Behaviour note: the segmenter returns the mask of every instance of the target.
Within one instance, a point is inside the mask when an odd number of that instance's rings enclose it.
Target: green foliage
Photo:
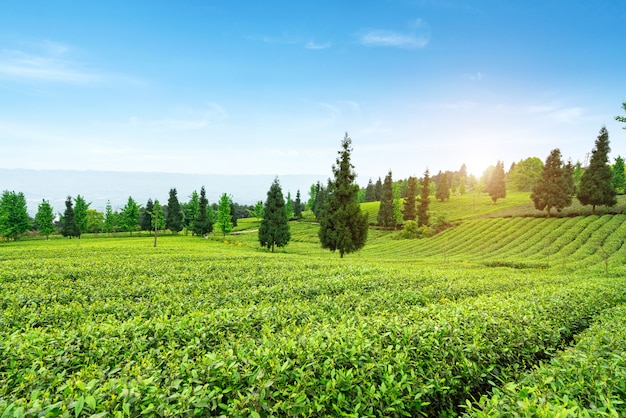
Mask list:
[[[396,218],[394,210],[394,198],[393,189],[392,172],[389,171],[383,183],[383,191],[380,203],[377,222],[380,226],[388,228],[395,228],[396,224]]]
[[[429,222],[429,209],[430,201],[429,197],[430,193],[430,184],[429,171],[427,168],[422,179],[422,186],[420,198],[420,202],[417,210],[418,226],[428,226]]]
[[[80,231],[75,219],[73,204],[71,196],[68,196],[65,203],[66,208],[62,219],[62,223],[61,234],[65,237],[80,237]]]
[[[33,415],[124,416],[154,415],[171,416],[290,416],[453,416],[463,412],[460,406],[479,399],[500,382],[521,382],[529,371],[556,354],[591,324],[603,322],[603,311],[626,303],[626,280],[622,273],[607,277],[586,269],[560,274],[549,269],[528,271],[503,267],[477,267],[465,262],[444,266],[435,261],[424,264],[423,258],[398,256],[394,252],[397,245],[435,240],[440,236],[426,240],[386,241],[385,257],[373,250],[349,260],[337,260],[324,253],[311,254],[314,243],[309,240],[307,256],[270,254],[228,242],[195,240],[182,236],[165,236],[155,251],[146,251],[152,239],[85,239],[79,244],[65,240],[20,242],[3,248],[0,296],[0,343],[1,361],[0,408],[7,416]],[[597,351],[577,345],[584,353],[603,353],[597,364],[621,361],[623,320],[601,337]],[[582,375],[607,377],[590,384],[596,387],[624,379],[618,368],[582,368]],[[517,222],[556,224],[577,219],[521,219]],[[482,230],[491,223],[514,219],[472,221]],[[572,371],[577,364],[564,361],[561,366]],[[596,399],[598,409],[612,406]],[[612,316],[623,319],[623,312],[615,310]],[[307,240],[316,234],[302,231]],[[571,401],[577,394],[567,391]],[[316,228],[308,222],[302,228]]]
[[[611,183],[617,193],[623,194],[625,192],[624,188],[626,185],[626,175],[624,163],[624,159],[620,156],[615,158],[615,162],[612,168],[612,174]]]
[[[449,176],[447,174],[440,171],[437,176],[438,181],[436,183],[436,188],[435,197],[442,202],[448,200],[450,197],[450,189],[451,185]]]
[[[78,227],[79,235],[87,231],[87,225],[88,221],[87,216],[87,212],[91,203],[86,201],[81,195],[77,195],[74,202],[74,214],[77,227]]]
[[[252,210],[248,210],[249,215],[254,218],[263,218],[264,212],[263,214],[264,208],[264,203],[261,201],[257,201]]]
[[[301,197],[299,189],[298,189],[296,194],[296,198],[294,202],[294,215],[295,219],[299,219],[302,218],[302,214],[303,206],[301,201]]]
[[[86,228],[85,232],[92,233],[99,233],[103,231],[104,218],[104,214],[94,209],[88,209],[86,213]]]
[[[127,203],[122,210],[119,220],[120,226],[125,232],[130,232],[131,236],[133,231],[137,231],[139,224],[139,206],[130,195],[127,202]]]
[[[167,207],[167,211],[165,223],[166,228],[175,233],[177,233],[182,230],[183,226],[182,217],[182,210],[179,202],[177,196],[177,191],[175,187],[169,190],[169,195]]]
[[[149,231],[153,229],[152,214],[154,211],[154,203],[151,198],[149,198],[143,211],[140,216],[140,229],[144,231]]]
[[[487,184],[487,191],[494,203],[495,204],[497,200],[506,197],[506,191],[505,176],[503,162],[498,161],[494,169],[489,177],[489,180]]]
[[[360,187],[355,182],[356,174],[350,161],[351,151],[351,140],[346,133],[341,145],[342,149],[338,152],[339,156],[332,168],[334,179],[328,183],[328,195],[325,200],[320,216],[320,223],[319,236],[322,248],[327,248],[334,252],[338,250],[342,259],[345,254],[357,251],[366,244],[368,229],[368,214],[362,214],[356,198]]]
[[[46,239],[48,239],[50,234],[55,231],[54,221],[55,217],[52,207],[48,201],[44,199],[39,205],[37,213],[35,217],[35,221],[38,227],[38,232],[46,236]]]
[[[365,192],[364,201],[367,202],[371,202],[376,201],[376,190],[371,178],[370,178],[366,187]]]
[[[117,214],[113,212],[112,207],[110,202],[108,200],[105,208],[104,221],[103,228],[104,232],[109,233],[114,232],[118,222],[118,218]]]
[[[379,201],[382,199],[383,191],[383,184],[381,178],[379,177],[376,182],[374,187],[375,195],[375,201]]]
[[[595,207],[598,205],[612,206],[616,204],[616,193],[611,183],[612,175],[611,169],[608,163],[608,155],[610,151],[608,130],[603,125],[597,138],[591,157],[589,166],[582,175],[580,185],[577,196],[578,200],[584,205],[592,205],[592,213],[595,213]]]
[[[30,220],[28,216],[26,201],[24,194],[21,192],[17,193],[12,191],[5,190],[2,194],[0,201],[0,237],[17,240],[18,236],[27,231],[30,227]]]
[[[536,185],[540,182],[544,168],[541,159],[534,157],[530,157],[523,160],[519,161],[509,173],[509,178],[515,190],[520,191],[525,191],[529,192],[533,190]]]
[[[258,233],[258,237],[260,244],[274,252],[275,246],[282,247],[288,244],[291,237],[289,229],[289,219],[280,184],[277,177],[267,193],[267,198],[263,210],[264,215]]]
[[[206,193],[205,188],[203,185],[201,188],[199,202],[199,211],[197,219],[195,221],[194,226],[195,230],[194,231],[196,235],[200,236],[204,236],[212,232],[214,223],[213,214],[212,208],[208,204],[208,200],[206,197]]]
[[[294,213],[293,202],[291,198],[290,192],[289,191],[285,199],[284,205],[284,209],[287,215],[287,219],[293,219],[294,217]],[[281,194],[282,196],[282,191]]]
[[[152,207],[152,211],[150,212],[151,226],[150,230],[158,231],[166,228],[166,223],[163,209],[158,200],[155,200]]]
[[[417,200],[416,202],[417,194],[417,179],[414,177],[409,177],[406,197],[403,204],[403,221],[415,220],[417,216]]]
[[[190,196],[189,202],[183,206],[184,221],[184,225],[187,229],[192,231],[192,234],[195,233],[195,222],[200,212],[199,199],[198,192],[194,190]]]
[[[530,197],[533,201],[536,209],[541,210],[546,210],[548,218],[553,207],[559,212],[564,208],[570,206],[572,202],[572,197],[575,193],[575,189],[573,175],[573,168],[571,164],[565,165],[561,159],[561,153],[559,149],[553,149],[546,160],[545,165],[543,165],[541,177],[534,188]]]
[[[508,416],[626,416],[626,405],[623,400],[626,389],[626,358],[618,353],[626,352],[626,304],[608,310],[595,320],[591,328],[580,334],[574,347],[558,352],[551,361],[540,365],[536,370],[522,376],[520,380],[505,382],[500,388],[494,388],[492,396],[483,396],[477,404],[470,406],[467,415],[479,417]]]
[[[233,227],[231,212],[231,204],[232,200],[230,196],[225,193],[223,193],[219,201],[218,205],[217,224],[224,238],[226,234],[228,234],[232,231]]]

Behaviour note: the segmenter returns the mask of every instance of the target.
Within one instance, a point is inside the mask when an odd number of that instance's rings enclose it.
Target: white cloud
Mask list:
[[[534,105],[526,106],[524,110],[528,113],[540,115],[547,119],[561,123],[573,124],[581,121],[585,113],[585,109],[578,107],[564,107],[554,104],[541,104],[539,105]]]
[[[367,29],[360,32],[359,36],[359,40],[363,45],[370,46],[393,47],[407,49],[419,49],[424,47],[429,43],[430,37],[430,31],[428,25],[420,19],[410,23],[409,28],[406,32],[402,32],[393,30],[371,29]]]
[[[70,58],[71,47],[65,44],[48,40],[28,44],[28,50],[10,49],[3,49],[0,53],[0,77],[12,79],[33,80],[79,84],[85,84],[101,82],[106,78],[104,74],[91,68],[87,65]]]
[[[327,49],[331,47],[333,45],[329,42],[321,43],[317,43],[313,41],[308,41],[305,46],[306,49],[311,49],[316,50]]]

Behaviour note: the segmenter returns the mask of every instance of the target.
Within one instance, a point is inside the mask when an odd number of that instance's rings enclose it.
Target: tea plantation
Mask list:
[[[160,237],[155,249],[151,237],[85,237],[79,240],[21,241],[0,245],[0,417],[77,416],[91,417],[155,416],[348,416],[620,416],[626,414],[626,248],[626,215],[605,215],[547,219],[527,217],[466,219],[429,239],[398,239],[395,232],[371,230],[366,248],[343,259],[319,248],[315,223],[292,223],[292,243],[273,254],[259,248],[255,232],[226,236],[226,240],[179,235]]]

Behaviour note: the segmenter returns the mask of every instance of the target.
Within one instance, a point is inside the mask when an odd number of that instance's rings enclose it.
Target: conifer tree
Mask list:
[[[166,228],[175,233],[177,233],[182,230],[182,213],[179,201],[178,201],[176,188],[172,188],[169,192],[168,205],[167,203]]]
[[[263,211],[263,219],[259,227],[258,238],[261,246],[266,247],[274,253],[275,246],[282,247],[288,244],[291,237],[289,229],[289,220],[285,203],[280,184],[277,177],[267,193],[267,197]]]
[[[212,231],[212,224],[208,216],[208,200],[206,197],[206,193],[205,188],[206,187],[202,186],[200,191],[199,204],[199,208],[198,215],[195,221],[194,226],[195,234],[199,236],[204,236]]]
[[[407,192],[404,202],[403,211],[403,220],[407,221],[410,220],[416,220],[417,214],[416,198],[417,194],[417,179],[414,177],[409,177],[408,181]]]
[[[139,206],[130,195],[127,202],[127,203],[122,210],[120,222],[122,229],[127,232],[132,236],[132,232],[137,230],[139,221]]]
[[[506,197],[506,189],[505,176],[503,162],[498,161],[494,169],[489,178],[487,185],[487,191],[495,205],[498,199]]]
[[[393,189],[392,172],[390,170],[384,180],[382,196],[380,200],[380,205],[377,220],[378,225],[387,228],[395,228],[396,224],[394,209],[394,198]]]
[[[79,234],[79,238],[82,233],[86,232],[87,228],[87,211],[92,202],[88,203],[81,195],[77,195],[75,199],[74,206],[74,213],[76,224],[78,228]]]
[[[561,153],[559,149],[553,149],[543,165],[541,176],[534,187],[530,197],[533,201],[536,209],[541,210],[545,209],[547,213],[547,217],[550,217],[552,207],[560,212],[562,209],[571,205],[575,189],[573,177],[573,166],[570,164],[564,165],[561,158]]]
[[[112,209],[112,205],[108,199],[105,209],[103,229],[104,229],[104,232],[109,233],[113,232],[115,230],[116,222],[116,216]]]
[[[592,214],[595,214],[595,207],[598,205],[613,206],[617,203],[615,190],[611,183],[612,174],[610,166],[608,164],[608,155],[610,151],[609,140],[609,135],[607,129],[603,125],[596,140],[588,168],[583,172],[577,197],[580,202],[584,205],[592,204]]]
[[[302,218],[302,206],[301,197],[299,189],[298,189],[296,194],[296,198],[294,204],[294,216],[297,220],[298,219]]]
[[[626,176],[624,163],[624,159],[620,156],[615,158],[615,162],[612,168],[612,178],[611,182],[613,186],[617,193],[623,194],[625,192],[624,188],[626,185]]]
[[[339,156],[332,168],[334,179],[328,181],[328,195],[325,200],[324,207],[320,214],[320,223],[319,236],[322,247],[334,251],[338,250],[342,259],[345,254],[357,251],[365,245],[368,229],[368,215],[362,213],[356,198],[360,187],[355,183],[356,174],[350,160],[352,150],[351,145],[351,140],[346,133],[341,145],[342,149],[338,152]]]
[[[225,193],[223,193],[219,200],[218,209],[218,220],[217,222],[221,232],[222,232],[224,239],[226,234],[229,234],[232,230],[233,226],[231,214],[231,203],[232,199]]]
[[[38,207],[38,211],[35,217],[35,221],[38,227],[38,232],[46,236],[46,240],[48,240],[51,233],[55,231],[55,227],[53,223],[55,218],[52,207],[48,200],[42,200]]]
[[[376,194],[375,187],[373,183],[371,178],[370,178],[366,187],[365,192],[365,199],[364,197],[365,202],[371,202],[376,201]]]
[[[383,193],[383,184],[381,178],[379,177],[374,187],[375,194],[375,198],[374,201],[380,201],[382,197]]]
[[[294,216],[293,202],[291,198],[290,192],[289,191],[285,200],[285,211],[287,215],[288,219],[292,219]],[[282,191],[281,194],[282,196]]]
[[[154,210],[154,203],[150,197],[147,202],[144,210],[141,215],[140,224],[140,229],[143,231],[150,231],[153,229],[152,220],[152,214]]]
[[[435,197],[442,202],[450,198],[450,184],[449,177],[447,173],[443,173],[440,171],[437,176],[438,180],[436,184],[436,190]]]
[[[418,226],[429,226],[429,206],[430,184],[429,171],[430,170],[426,169],[422,182],[420,201],[417,214],[418,220]]]
[[[183,211],[185,215],[185,223],[187,228],[192,231],[192,234],[195,234],[195,221],[198,216],[200,211],[199,206],[199,195],[195,189],[190,196],[190,200],[185,206]]]
[[[71,196],[68,196],[65,203],[66,208],[64,212],[61,234],[66,237],[79,237],[80,233],[79,229],[76,223],[74,211],[73,204]]]

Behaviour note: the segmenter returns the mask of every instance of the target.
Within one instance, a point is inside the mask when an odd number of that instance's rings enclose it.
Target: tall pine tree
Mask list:
[[[46,240],[48,240],[51,233],[55,231],[54,220],[55,216],[54,215],[52,207],[48,200],[42,200],[38,207],[38,211],[35,217],[35,221],[38,227],[38,232],[46,236]]]
[[[182,218],[182,211],[177,196],[177,192],[176,188],[172,188],[174,189],[170,189],[169,194],[166,219],[166,228],[170,230],[175,233],[177,233],[182,230],[183,225]]]
[[[442,202],[450,198],[450,187],[451,187],[448,174],[443,172],[439,171],[437,178],[435,197]]]
[[[359,187],[355,182],[356,174],[350,160],[352,150],[351,145],[351,140],[346,133],[341,145],[341,150],[338,152],[339,156],[332,168],[334,179],[328,182],[328,194],[321,212],[319,235],[322,247],[334,251],[338,250],[342,259],[345,254],[357,251],[363,247],[367,239],[368,225],[368,215],[362,213],[357,198]]]
[[[266,247],[274,252],[275,246],[282,247],[288,244],[291,237],[289,227],[287,210],[281,188],[278,178],[276,178],[267,193],[267,198],[264,207],[263,214],[263,219],[259,227],[258,238],[261,246]]]
[[[206,187],[202,186],[200,191],[199,204],[199,208],[198,215],[194,223],[194,230],[196,235],[200,236],[204,236],[211,232],[212,232],[212,225],[211,221],[208,216],[208,200],[206,197],[206,193],[205,188]]]
[[[562,209],[571,205],[575,189],[573,177],[573,166],[570,164],[564,165],[561,158],[561,153],[559,149],[553,149],[543,165],[541,176],[534,187],[530,197],[533,201],[536,209],[541,210],[545,209],[547,213],[547,217],[550,217],[552,207],[560,212]]]
[[[63,236],[72,238],[73,237],[79,237],[80,233],[79,229],[76,223],[74,210],[71,196],[68,196],[65,202],[66,210],[65,208],[63,219],[61,233]]]
[[[382,197],[381,197],[377,221],[378,225],[387,228],[395,228],[396,224],[394,209],[394,196],[393,189],[392,172],[390,170],[384,180]]]
[[[429,171],[430,170],[426,169],[422,182],[420,201],[417,214],[418,220],[418,226],[429,226],[429,205],[430,201],[429,197],[430,193],[430,182]]]
[[[498,161],[494,169],[489,178],[487,185],[487,191],[491,198],[495,205],[498,199],[506,197],[506,186],[505,179],[504,166],[502,161]]]
[[[231,204],[232,200],[228,194],[223,193],[219,200],[218,209],[218,218],[217,223],[224,237],[232,231],[233,226],[231,212]]]
[[[596,140],[588,168],[583,172],[577,197],[580,202],[584,205],[592,205],[592,214],[595,214],[595,208],[598,205],[613,206],[617,203],[615,189],[611,183],[612,175],[611,169],[608,163],[608,155],[610,151],[609,140],[609,135],[607,129],[603,125]]]
[[[298,189],[296,194],[296,198],[294,204],[294,216],[297,220],[298,219],[302,218],[302,206],[301,197],[299,189]]]
[[[87,202],[81,195],[77,195],[75,199],[74,208],[75,220],[78,227],[79,235],[87,231],[87,211],[92,202]]]
[[[417,215],[416,207],[417,185],[417,179],[414,177],[409,177],[406,196],[404,201],[403,210],[403,220],[407,221],[410,220],[415,220]]]

